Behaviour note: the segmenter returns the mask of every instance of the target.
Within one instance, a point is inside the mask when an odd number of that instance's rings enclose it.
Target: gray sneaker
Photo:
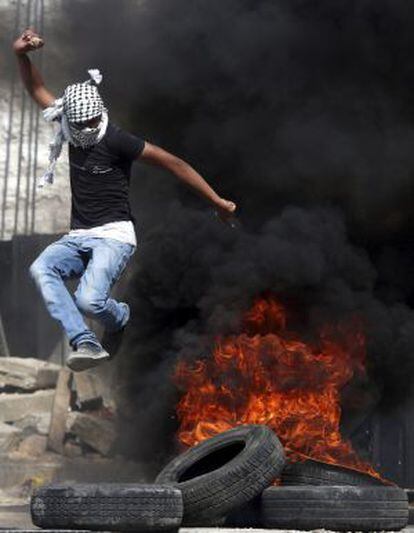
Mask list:
[[[66,362],[68,368],[75,372],[86,370],[94,367],[105,361],[110,359],[109,353],[95,343],[86,341],[78,344],[76,351],[75,350],[71,352]]]

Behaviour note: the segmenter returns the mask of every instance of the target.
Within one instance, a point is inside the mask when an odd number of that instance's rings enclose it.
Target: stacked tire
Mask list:
[[[121,531],[159,531],[172,530],[184,525],[219,525],[224,523],[227,514],[248,502],[273,482],[281,473],[285,464],[285,457],[282,445],[276,435],[267,426],[248,425],[238,427],[207,440],[176,458],[164,468],[153,485],[121,484],[60,484],[44,486],[35,491],[31,500],[31,511],[33,523],[39,527],[47,529],[101,529]]]
[[[62,529],[128,531],[167,531],[176,529],[181,525],[183,513],[183,504],[181,492],[172,486],[129,484],[54,484],[42,487],[34,491],[31,501],[31,514],[33,523],[40,528],[57,530]]]
[[[311,461],[294,465],[287,465],[283,448],[277,436],[265,425],[244,425],[220,434],[199,444],[172,460],[158,476],[154,485],[51,485],[37,490],[32,497],[31,507],[33,522],[42,528],[69,529],[101,529],[121,531],[162,531],[175,529],[181,526],[213,526],[262,527],[276,529],[328,529],[340,531],[353,531],[397,530],[404,528],[408,521],[408,501],[404,491],[394,486],[386,486],[372,477]],[[276,479],[282,479],[282,485],[272,486]]]
[[[226,520],[226,516],[234,510],[242,507],[258,495],[276,479],[280,476],[286,462],[283,448],[275,433],[266,426],[258,425],[244,425],[220,434],[190,449],[170,462],[158,476],[156,482],[171,484],[181,490],[183,496],[184,508],[183,525],[191,526],[204,525],[221,525]]]
[[[408,500],[405,491],[391,484],[385,485],[381,480],[359,472],[310,460],[302,463],[289,464],[284,469],[280,480],[281,485],[267,488],[262,494],[243,509],[227,517],[226,525],[240,527],[263,527],[267,528],[305,530],[323,529],[341,531],[395,531],[405,528],[408,522]]]

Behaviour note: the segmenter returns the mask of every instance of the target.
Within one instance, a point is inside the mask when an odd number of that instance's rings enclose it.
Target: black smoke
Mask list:
[[[132,201],[138,221],[139,247],[135,257],[136,270],[126,290],[134,314],[119,362],[120,382],[128,399],[123,410],[129,425],[127,443],[141,457],[158,457],[170,450],[176,423],[173,406],[178,394],[169,378],[178,356],[197,358],[208,354],[214,335],[236,330],[242,313],[258,293],[273,290],[301,310],[309,327],[327,318],[359,313],[366,319],[372,387],[381,393],[384,405],[396,405],[407,393],[412,374],[414,341],[412,233],[414,229],[412,179],[414,165],[413,100],[414,4],[400,0],[145,0],[80,0],[64,3],[63,32],[49,27],[50,47],[65,46],[65,81],[82,80],[88,67],[100,67],[104,74],[103,92],[112,117],[126,128],[190,161],[224,197],[237,201],[242,228],[234,231],[220,224],[205,205],[166,174],[137,164],[132,186]]]

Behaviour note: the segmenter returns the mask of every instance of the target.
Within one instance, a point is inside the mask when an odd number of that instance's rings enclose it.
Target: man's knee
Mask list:
[[[87,316],[93,317],[94,316],[98,316],[104,310],[106,301],[98,295],[95,291],[83,291],[79,293],[75,293],[74,297],[76,305],[81,312]]]
[[[37,258],[30,266],[29,268],[29,272],[32,279],[36,282],[40,282],[42,278],[46,275],[47,275],[50,270],[50,266],[45,263],[41,258]]]

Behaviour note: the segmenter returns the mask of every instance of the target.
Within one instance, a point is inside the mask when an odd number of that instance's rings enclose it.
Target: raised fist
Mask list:
[[[40,48],[44,45],[44,41],[35,31],[29,28],[23,32],[19,38],[17,38],[13,44],[13,48],[16,54],[23,54]]]

